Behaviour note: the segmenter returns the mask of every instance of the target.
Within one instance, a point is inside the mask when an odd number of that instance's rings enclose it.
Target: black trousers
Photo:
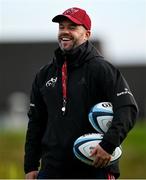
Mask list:
[[[56,169],[56,171],[53,171],[48,169],[47,171],[43,170],[41,170],[39,171],[37,179],[109,179],[107,180],[113,179],[111,180],[115,179],[114,175],[113,175],[109,172],[107,172],[104,168],[91,171],[89,167],[89,171],[87,170],[88,168],[86,169],[84,171],[79,169],[78,171],[74,170],[75,169],[70,170],[66,169],[66,171],[64,168],[64,171],[60,171]]]

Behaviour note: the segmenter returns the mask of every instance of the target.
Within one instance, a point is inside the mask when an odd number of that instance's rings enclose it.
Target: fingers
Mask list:
[[[95,159],[93,162],[93,166],[97,168],[99,167],[102,168],[108,165],[109,163],[111,158],[109,157],[104,157],[106,158],[102,157],[99,157],[101,156],[97,157],[97,155]]]
[[[38,171],[34,171],[27,173],[25,179],[29,180],[32,179],[36,179],[38,174]]]
[[[109,154],[105,151],[99,146],[96,146],[91,153],[90,157],[93,157],[94,156],[93,166],[97,168],[98,167],[102,168],[108,165],[111,159],[111,155]]]

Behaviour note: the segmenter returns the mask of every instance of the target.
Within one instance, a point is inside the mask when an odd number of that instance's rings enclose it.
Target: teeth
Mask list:
[[[62,40],[67,41],[71,39],[65,37],[63,38],[62,39]]]

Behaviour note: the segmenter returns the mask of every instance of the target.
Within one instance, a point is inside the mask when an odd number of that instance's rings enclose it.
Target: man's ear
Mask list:
[[[87,39],[89,39],[91,34],[91,32],[92,31],[88,30],[87,29],[86,34]]]

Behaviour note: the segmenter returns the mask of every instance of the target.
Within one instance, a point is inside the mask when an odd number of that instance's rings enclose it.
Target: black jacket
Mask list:
[[[103,140],[100,144],[108,153],[112,153],[116,147],[120,145],[125,138],[130,129],[133,127],[137,116],[137,106],[134,98],[124,78],[118,69],[105,60],[88,41],[77,48],[75,50],[65,54],[58,48],[55,52],[55,57],[49,64],[41,68],[39,72],[37,73],[32,87],[30,107],[28,115],[29,119],[25,148],[25,173],[38,169],[40,159],[42,159],[40,168],[45,169],[49,167],[59,169],[68,164],[74,164],[79,163],[79,160],[75,160],[72,149],[74,140],[83,134],[88,133],[95,132],[88,119],[88,113],[92,106],[100,102],[108,101],[113,104],[114,116],[112,125],[104,136]],[[61,110],[63,102],[62,93],[61,69],[65,56],[67,60],[68,71],[67,94],[67,109],[65,115],[63,115]],[[109,167],[110,171],[114,173],[119,173],[117,164]]]

